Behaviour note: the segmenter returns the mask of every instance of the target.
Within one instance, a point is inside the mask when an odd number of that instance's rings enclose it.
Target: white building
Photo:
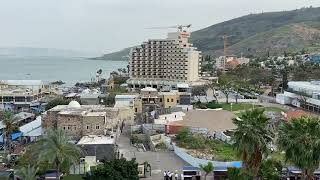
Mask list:
[[[133,108],[134,106],[134,100],[138,98],[140,96],[136,95],[132,95],[128,94],[129,95],[116,95],[115,98],[115,103],[114,107],[128,107]]]
[[[190,36],[190,32],[182,31],[168,33],[167,39],[151,39],[144,43],[139,47],[137,47],[132,50],[130,64],[130,78],[127,82],[130,88],[142,88],[146,87],[161,88],[167,86],[175,88],[178,83],[187,83],[191,85],[194,82],[199,81],[199,72],[201,56],[201,52],[196,49],[193,45],[188,42]]]
[[[303,108],[307,110],[320,113],[320,81],[309,81],[311,82],[303,81],[290,81],[292,82],[288,82],[288,89],[282,94],[277,94],[276,99],[277,103],[284,104],[292,105],[294,106]]]

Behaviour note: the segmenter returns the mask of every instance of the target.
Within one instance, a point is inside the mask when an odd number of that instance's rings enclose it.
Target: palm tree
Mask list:
[[[212,162],[209,162],[205,165],[200,164],[200,168],[205,172],[205,176],[204,179],[206,180],[207,177],[209,173],[211,173],[214,169]]]
[[[1,115],[2,122],[5,127],[4,128],[4,132],[3,132],[5,140],[6,143],[9,148],[9,154],[10,154],[12,150],[11,147],[11,139],[12,139],[11,135],[14,131],[18,131],[19,127],[15,124],[15,118],[16,120],[14,113],[13,113],[9,111],[4,111]]]
[[[57,172],[57,179],[60,171],[61,172],[62,168],[65,168],[67,171],[73,165],[79,162],[80,158],[80,151],[79,147],[69,141],[68,137],[67,137],[62,129],[57,129],[53,130],[49,130],[47,134],[43,139],[39,141],[35,148],[34,152],[39,162],[46,162],[53,165],[56,168]]]
[[[17,175],[24,180],[34,180],[36,179],[36,175],[38,171],[38,168],[37,168],[33,166],[28,165],[27,167],[23,167],[17,171]]]
[[[257,176],[260,167],[262,163],[264,157],[266,157],[268,153],[268,149],[267,147],[272,141],[274,134],[269,127],[270,119],[264,115],[264,109],[252,109],[254,110],[247,111],[241,115],[240,119],[234,119],[233,121],[237,126],[232,137],[233,143],[234,148],[243,161],[244,170],[248,173],[252,174],[253,176]]]
[[[281,150],[285,151],[285,157],[288,161],[292,162],[295,166],[301,169],[303,173],[303,179],[312,180],[314,172],[319,166],[320,160],[320,124],[319,119],[311,117],[301,117],[293,120],[289,123],[285,123],[280,127],[279,136],[279,146]]]

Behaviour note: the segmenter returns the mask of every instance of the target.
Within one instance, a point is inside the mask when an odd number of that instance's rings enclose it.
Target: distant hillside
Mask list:
[[[211,54],[218,50],[223,49],[223,43],[222,36],[226,33],[233,36],[230,36],[228,44],[231,45],[239,44],[230,49],[232,54],[233,51],[237,52],[238,50],[233,48],[247,49],[245,47],[258,47],[257,52],[272,48],[267,44],[256,44],[257,42],[261,43],[261,41],[254,41],[254,39],[268,40],[267,38],[271,36],[277,37],[278,35],[289,34],[295,28],[288,28],[288,25],[303,23],[316,25],[314,28],[319,28],[316,24],[320,22],[320,8],[303,8],[298,10],[278,12],[272,12],[249,15],[234,19],[211,26],[192,33],[191,39],[192,43],[206,54],[210,53]],[[278,42],[276,38],[272,45],[284,47],[289,47],[293,44],[290,42],[296,42],[298,37],[290,36],[290,39],[287,39],[286,42],[280,41]],[[250,52],[242,52],[245,54],[254,54],[255,50]],[[303,36],[306,36],[305,32],[302,31],[298,33]],[[309,43],[303,41],[302,44],[309,46]],[[309,26],[305,26],[307,33]]]
[[[228,48],[229,54],[241,55],[241,53],[245,55],[267,55],[268,53],[271,55],[277,55],[282,54],[285,52],[295,52],[304,49],[312,52],[320,50],[320,28],[312,26],[313,22],[306,23],[291,24],[272,29],[268,31],[262,32],[250,37],[232,45]],[[217,56],[219,55],[223,55],[223,49],[219,50],[205,51],[204,54],[212,54]]]
[[[91,58],[89,59],[96,60],[107,60],[120,61],[124,61],[128,60],[128,56],[132,47],[128,47],[130,48],[126,48],[120,51],[115,52],[107,54],[104,54],[104,55],[100,57]]]
[[[298,10],[277,12],[272,12],[248,15],[213,25],[203,29],[193,32],[190,40],[195,46],[205,54],[209,54],[217,56],[222,55],[223,43],[222,37],[225,33],[231,36],[228,43],[230,54],[240,55],[241,52],[245,55],[250,55],[263,54],[268,52],[271,54],[279,54],[284,52],[282,51],[298,51],[303,48],[307,48],[311,51],[319,50],[320,48],[319,40],[320,26],[320,8],[303,8]],[[119,55],[128,54],[129,50],[125,48],[125,50],[105,55],[105,57],[111,57],[115,59],[120,59],[115,56]]]
[[[89,53],[71,50],[60,49],[48,48],[43,48],[23,47],[0,47],[0,56],[19,56],[26,57],[24,56],[31,57],[42,57],[40,56],[47,57],[52,57],[50,56],[57,57],[87,57],[92,56],[92,52],[91,54]]]

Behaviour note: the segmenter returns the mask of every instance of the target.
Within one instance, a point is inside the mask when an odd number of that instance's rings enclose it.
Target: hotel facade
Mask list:
[[[132,49],[130,63],[130,78],[127,82],[130,88],[135,89],[139,89],[147,87],[151,87],[161,89],[165,87],[176,88],[177,84],[186,83],[190,85],[199,81],[199,76],[201,56],[201,52],[196,49],[188,40],[190,36],[190,32],[182,31],[168,33],[167,39],[151,39],[139,46]]]

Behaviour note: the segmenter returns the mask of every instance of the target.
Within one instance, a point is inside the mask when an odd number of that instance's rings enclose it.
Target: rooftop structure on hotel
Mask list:
[[[176,32],[168,33],[168,37],[165,39],[151,39],[144,43],[140,46],[133,49],[131,53],[130,68],[130,78],[127,82],[130,88],[139,88],[152,87],[158,89],[169,86],[174,89],[178,83],[186,83],[191,85],[199,80],[199,66],[201,58],[201,52],[196,49],[193,45],[188,42],[191,33],[180,29]]]

